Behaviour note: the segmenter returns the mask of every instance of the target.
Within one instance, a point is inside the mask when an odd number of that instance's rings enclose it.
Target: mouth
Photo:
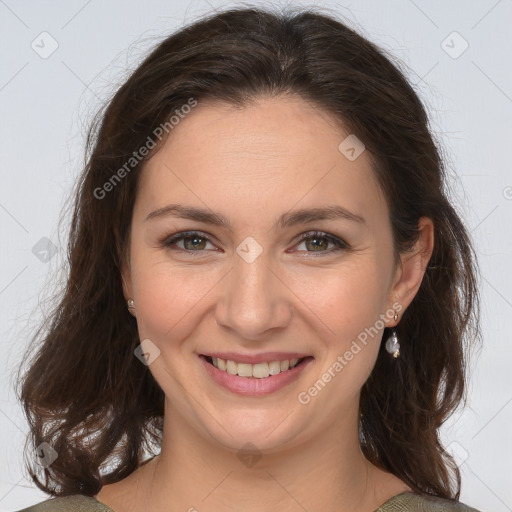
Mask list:
[[[263,397],[287,388],[303,376],[309,375],[308,367],[312,366],[314,362],[314,357],[301,354],[281,353],[269,353],[253,356],[237,354],[219,353],[210,355],[204,354],[199,355],[199,359],[211,381],[228,391],[246,397]],[[219,355],[223,355],[226,359],[220,358]]]
[[[264,361],[253,364],[245,362],[237,362],[233,360],[202,354],[199,356],[210,365],[223,372],[230,375],[251,379],[264,379],[274,377],[289,372],[306,364],[310,361],[314,359],[311,355],[298,358]]]

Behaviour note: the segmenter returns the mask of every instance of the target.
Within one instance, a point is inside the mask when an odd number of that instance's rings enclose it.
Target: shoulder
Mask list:
[[[394,497],[389,500],[380,507],[374,512],[480,512],[462,503],[431,496],[423,495],[419,495],[409,492],[405,492]]]
[[[52,498],[36,504],[17,512],[114,512],[104,504],[98,501],[93,497],[78,494],[69,496]]]

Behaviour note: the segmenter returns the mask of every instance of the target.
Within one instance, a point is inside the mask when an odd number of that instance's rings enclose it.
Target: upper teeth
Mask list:
[[[297,357],[290,360],[266,362],[256,364],[240,363],[230,360],[225,360],[220,358],[212,357],[212,361],[214,366],[232,375],[237,375],[243,377],[265,378],[271,375],[276,375],[280,373],[296,366],[299,360]]]

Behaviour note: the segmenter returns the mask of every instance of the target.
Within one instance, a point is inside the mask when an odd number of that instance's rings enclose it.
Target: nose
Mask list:
[[[215,309],[215,319],[218,325],[234,332],[239,339],[252,340],[258,340],[279,329],[283,329],[290,323],[292,316],[292,306],[290,302],[291,292],[278,275],[271,267],[264,251],[256,260],[249,263],[236,255],[233,268],[224,281]]]

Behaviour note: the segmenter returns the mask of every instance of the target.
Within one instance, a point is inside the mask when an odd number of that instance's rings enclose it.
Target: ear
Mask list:
[[[123,258],[123,262],[121,268],[121,274],[123,289],[123,294],[126,302],[133,298],[133,290],[132,285],[131,270],[128,262]],[[134,316],[136,316],[134,311],[131,307],[127,310]]]
[[[422,281],[434,247],[434,228],[433,221],[429,218],[423,217],[418,221],[418,226],[420,234],[417,241],[412,249],[400,255],[400,262],[397,268],[392,293],[393,302],[399,303],[402,307],[402,314],[410,304],[418,291]]]

